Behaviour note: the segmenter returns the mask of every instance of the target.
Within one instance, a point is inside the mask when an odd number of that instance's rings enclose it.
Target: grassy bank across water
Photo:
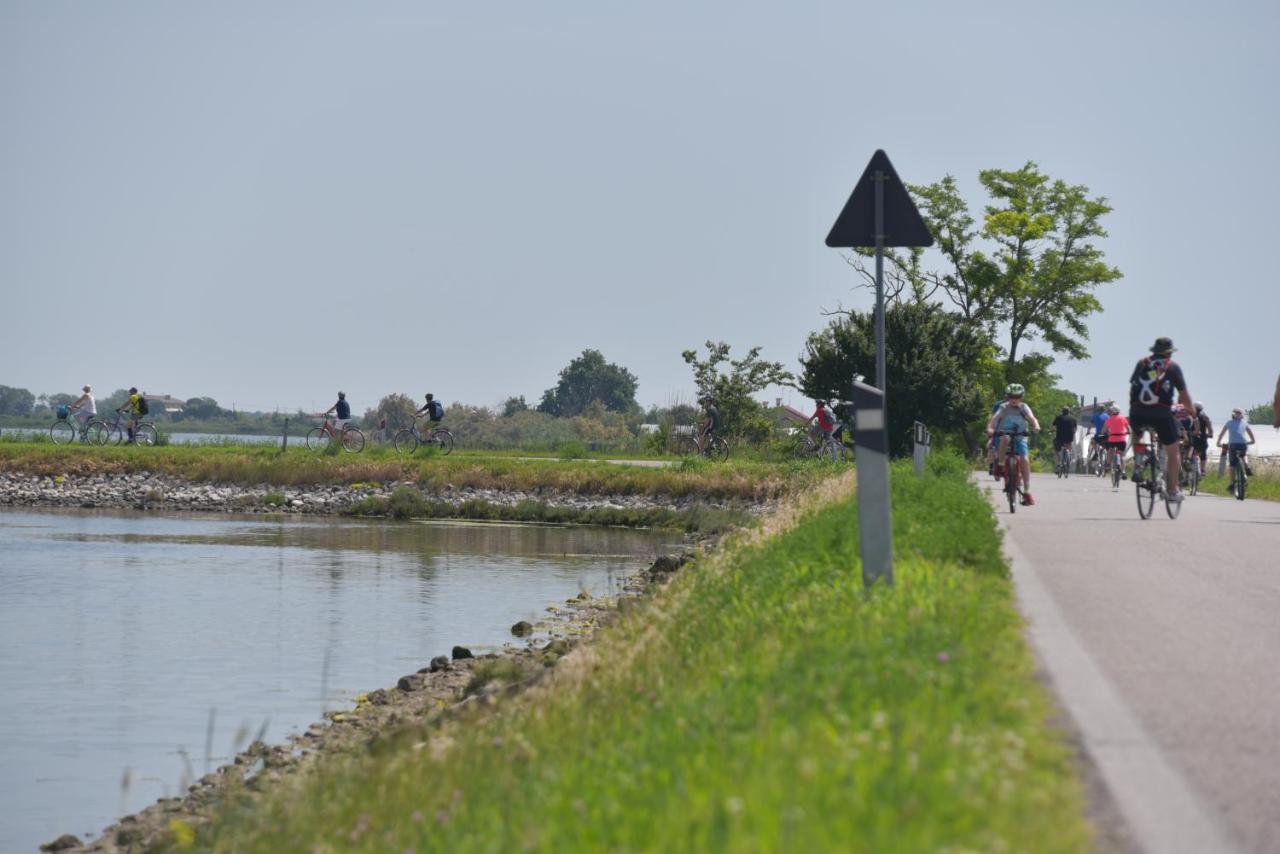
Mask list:
[[[385,740],[366,756],[332,761],[323,774],[291,783],[201,829],[195,846],[221,851],[330,850],[994,850],[1078,851],[1090,846],[1081,795],[1067,752],[1047,723],[1051,705],[1036,681],[987,503],[957,469],[916,478],[905,466],[893,469],[898,586],[864,592],[860,578],[856,516],[850,477],[821,484],[811,510],[780,515],[687,569],[645,605],[622,616],[591,645],[568,657],[530,692],[469,718]]]
[[[0,471],[54,476],[150,472],[177,476],[191,481],[280,486],[411,481],[427,492],[469,488],[532,492],[541,491],[586,495],[646,495],[757,502],[773,500],[817,482],[831,473],[831,467],[812,461],[783,464],[733,460],[717,465],[704,460],[678,461],[667,467],[628,466],[593,460],[526,459],[460,451],[444,457],[425,453],[406,458],[385,447],[373,447],[356,456],[340,452],[316,454],[300,447],[284,453],[275,448],[238,446],[93,447],[0,442]]]

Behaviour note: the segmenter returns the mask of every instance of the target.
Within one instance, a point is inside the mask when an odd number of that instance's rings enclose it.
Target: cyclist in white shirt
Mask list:
[[[84,431],[88,421],[96,415],[96,402],[90,385],[86,384],[83,388],[83,395],[68,406],[79,423],[80,432]]]

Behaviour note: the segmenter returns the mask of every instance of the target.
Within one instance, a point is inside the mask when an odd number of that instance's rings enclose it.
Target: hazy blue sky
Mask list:
[[[1088,395],[1122,395],[1130,367],[1158,334],[1173,336],[1191,388],[1214,412],[1270,398],[1278,370],[1274,200],[1280,197],[1280,3],[872,3],[335,3],[13,2],[0,2],[0,382],[39,392],[129,386],[251,408],[324,408],[342,387],[361,411],[392,390],[491,405],[514,393],[535,400],[571,358],[591,346],[639,375],[641,403],[664,403],[694,391],[679,351],[714,337],[794,366],[806,335],[825,323],[819,309],[870,304],[825,234],[874,148],[885,147],[904,179],[922,184],[954,173],[979,210],[978,170],[1037,161],[1045,171],[1111,199],[1107,252],[1126,278],[1099,293],[1107,311],[1092,321],[1092,359],[1058,364],[1067,386]]]

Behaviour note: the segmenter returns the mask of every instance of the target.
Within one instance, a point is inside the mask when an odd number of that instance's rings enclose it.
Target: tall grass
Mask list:
[[[772,500],[818,482],[834,469],[812,461],[780,464],[741,460],[714,464],[652,468],[611,464],[594,460],[524,459],[458,451],[448,456],[400,456],[386,448],[372,448],[357,456],[336,450],[319,454],[295,447],[284,453],[275,448],[238,446],[95,447],[0,443],[0,470],[45,475],[150,472],[176,475],[193,481],[296,486],[336,483],[412,481],[429,493],[437,494],[462,488],[597,495],[644,495],[761,502]]]
[[[749,537],[683,572],[651,602],[617,621],[592,647],[559,663],[549,682],[498,709],[438,728],[416,728],[356,758],[331,761],[318,776],[288,784],[245,812],[234,808],[201,832],[196,845],[210,850],[624,851],[1082,851],[1090,846],[1079,789],[1060,738],[1049,726],[1050,705],[1038,684],[1012,600],[990,509],[973,487],[943,465],[919,479],[896,465],[893,476],[898,585],[866,592],[861,588],[855,502],[846,496],[798,518],[793,527]]]
[[[1252,499],[1280,501],[1280,470],[1273,467],[1254,465],[1255,474],[1249,478],[1246,488],[1246,500]],[[1210,494],[1227,495],[1230,484],[1230,470],[1225,478],[1212,473],[1200,481],[1200,490]]]

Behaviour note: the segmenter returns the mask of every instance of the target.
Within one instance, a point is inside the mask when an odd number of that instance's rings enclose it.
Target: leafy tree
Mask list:
[[[5,385],[0,385],[0,415],[26,416],[31,413],[36,399],[34,394],[25,388],[10,387]]]
[[[519,412],[527,411],[530,408],[523,395],[517,397],[513,396],[506,399],[502,406],[502,417],[509,418]]]
[[[635,396],[638,383],[637,378],[628,370],[616,364],[608,363],[599,351],[587,349],[560,372],[558,385],[546,391],[538,407],[538,411],[558,416],[574,416],[582,414],[592,401],[599,401],[608,411],[627,413],[639,408]]]
[[[46,411],[50,411],[55,410],[58,406],[69,405],[78,399],[79,395],[59,393],[53,394],[45,394],[39,395],[36,399],[35,409]]]
[[[757,441],[767,438],[771,431],[771,424],[765,406],[751,397],[772,385],[791,385],[795,377],[780,363],[767,361],[760,358],[761,347],[752,347],[743,358],[736,360],[730,359],[730,345],[724,342],[706,341],[706,358],[700,358],[696,350],[684,350],[681,357],[692,367],[699,396],[710,394],[719,410],[724,430],[728,433]]]
[[[1270,425],[1274,423],[1275,419],[1275,405],[1271,402],[1267,402],[1252,407],[1247,410],[1246,417],[1251,424],[1264,425]]]
[[[185,401],[183,405],[182,417],[186,419],[205,420],[212,420],[227,415],[225,411],[221,409],[215,399],[207,397],[194,397]]]
[[[961,435],[972,449],[975,444],[971,425],[983,415],[990,392],[991,377],[998,369],[991,344],[980,328],[935,304],[920,302],[901,302],[887,307],[885,321],[889,452],[900,455],[910,451],[912,421],[921,420],[936,434],[947,430]],[[812,398],[849,400],[853,374],[875,375],[875,328],[873,312],[854,312],[831,321],[827,328],[811,335],[799,360],[803,368],[799,388]]]
[[[366,411],[362,422],[369,428],[377,428],[385,419],[387,431],[394,431],[407,428],[413,424],[414,414],[418,408],[414,400],[403,394],[393,393],[382,398],[374,408]]]
[[[976,222],[951,175],[933,184],[909,187],[934,237],[943,263],[939,270],[926,269],[923,250],[887,251],[886,296],[894,302],[946,299],[960,316],[984,329],[1001,348],[1006,367],[1012,373],[1024,345],[1037,339],[1045,342],[1053,353],[1075,358],[1087,357],[1088,317],[1102,308],[1093,292],[1101,285],[1120,279],[1120,270],[1108,265],[1096,241],[1108,235],[1100,222],[1112,209],[1105,197],[1090,197],[1088,187],[1051,179],[1032,161],[1017,170],[983,170],[978,178],[993,202],[985,207],[981,226]],[[868,285],[874,279],[864,260],[869,253],[861,251],[848,259]]]

